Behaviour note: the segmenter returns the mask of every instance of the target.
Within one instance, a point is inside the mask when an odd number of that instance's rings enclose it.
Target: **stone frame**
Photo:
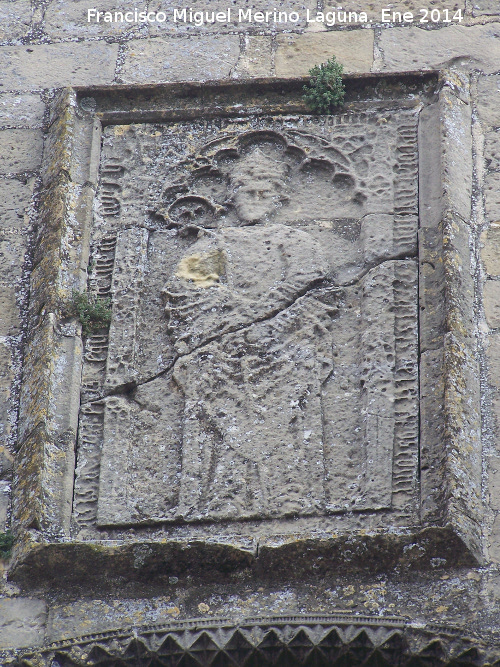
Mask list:
[[[13,577],[49,576],[54,563],[66,563],[82,573],[134,574],[144,566],[151,572],[230,570],[252,567],[257,573],[294,564],[297,574],[339,567],[383,569],[406,563],[418,566],[471,564],[481,559],[480,521],[482,512],[479,376],[473,320],[474,292],[469,245],[472,187],[471,110],[467,78],[457,72],[355,76],[347,79],[347,110],[380,109],[396,96],[411,105],[423,103],[419,124],[419,152],[420,378],[420,422],[421,492],[420,525],[403,529],[339,534],[306,539],[294,534],[281,535],[259,546],[225,536],[185,540],[149,538],[98,541],[94,539],[75,541],[71,536],[71,515],[83,348],[80,324],[69,316],[67,306],[73,290],[86,288],[92,199],[97,186],[102,125],[183,120],[241,113],[241,99],[248,113],[305,113],[300,91],[305,79],[264,79],[248,82],[169,84],[153,86],[75,88],[61,91],[51,106],[42,170],[42,191],[32,273],[19,422],[19,449],[16,459],[16,479],[13,506],[17,534]],[[139,569],[136,564],[138,547],[144,551]]]

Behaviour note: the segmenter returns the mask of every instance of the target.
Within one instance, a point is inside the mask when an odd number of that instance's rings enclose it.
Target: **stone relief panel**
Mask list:
[[[245,522],[275,533],[281,521],[301,517],[312,525],[335,525],[341,519],[362,528],[367,516],[387,516],[392,526],[418,522],[418,412],[417,111],[400,109],[382,114],[359,113],[329,118],[290,116],[200,120],[159,125],[109,126],[104,130],[100,180],[92,232],[90,290],[112,299],[111,327],[87,338],[75,481],[74,522],[77,529]]]

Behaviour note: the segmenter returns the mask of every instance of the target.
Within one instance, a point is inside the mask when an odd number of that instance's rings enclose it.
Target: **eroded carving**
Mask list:
[[[13,651],[2,651],[3,662],[10,667],[23,667],[34,664],[50,667],[56,662],[71,667],[101,665],[110,667],[118,662],[137,660],[137,655],[143,660],[170,664],[190,661],[199,664],[218,662],[224,664],[245,665],[251,663],[267,663],[282,658],[293,664],[305,664],[316,661],[333,667],[348,664],[359,664],[360,660],[384,664],[397,664],[403,667],[425,667],[430,664],[494,664],[498,659],[498,649],[488,649],[486,639],[463,635],[463,629],[450,626],[417,626],[397,617],[378,617],[338,613],[329,615],[277,616],[266,618],[247,618],[235,624],[233,619],[196,619],[163,625],[154,625],[122,629],[55,642],[34,651],[21,650],[18,655]]]
[[[105,371],[99,384],[103,413],[99,490],[93,481],[93,515],[101,526],[165,522],[268,519],[394,509],[410,515],[415,509],[417,457],[417,364],[416,153],[415,117],[404,113],[383,132],[362,118],[347,134],[341,122],[323,134],[294,128],[295,120],[276,130],[272,120],[258,120],[261,129],[242,132],[236,123],[220,130],[217,125],[198,131],[213,138],[171,166],[157,201],[141,221],[132,224],[124,209],[118,214],[112,279],[113,313]],[[76,488],[90,486],[84,473]]]
[[[207,228],[223,225],[252,225],[265,219],[285,223],[297,217],[307,219],[324,216],[327,211],[325,198],[314,196],[318,188],[329,191],[336,208],[335,217],[358,217],[366,196],[357,186],[350,159],[327,141],[313,135],[295,131],[284,133],[260,130],[242,133],[217,139],[204,146],[193,156],[179,165],[163,190],[160,205],[155,212],[165,219],[166,225],[179,226],[196,225]]]

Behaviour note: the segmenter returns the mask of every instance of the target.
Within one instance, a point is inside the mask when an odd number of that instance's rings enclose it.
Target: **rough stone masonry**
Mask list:
[[[341,11],[356,13],[357,21],[343,22],[336,2],[192,2],[192,11],[219,12],[222,20],[169,20],[180,6],[169,1],[104,1],[94,8],[103,12],[164,12],[166,22],[90,21],[88,0],[0,1],[0,664],[50,666],[183,664],[495,665],[500,661],[500,9],[493,0],[345,0]],[[346,106],[329,117],[311,115],[300,98],[307,70],[334,54],[346,69]],[[110,300],[111,324],[86,332],[72,310],[73,292]]]

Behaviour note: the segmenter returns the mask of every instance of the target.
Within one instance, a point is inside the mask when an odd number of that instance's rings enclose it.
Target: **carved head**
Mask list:
[[[287,163],[282,160],[280,161],[269,151],[257,145],[239,158],[234,165],[234,169],[228,172],[228,189],[239,218],[245,223],[253,223],[272,213],[275,208],[288,200],[286,182],[286,177],[290,169]]]

